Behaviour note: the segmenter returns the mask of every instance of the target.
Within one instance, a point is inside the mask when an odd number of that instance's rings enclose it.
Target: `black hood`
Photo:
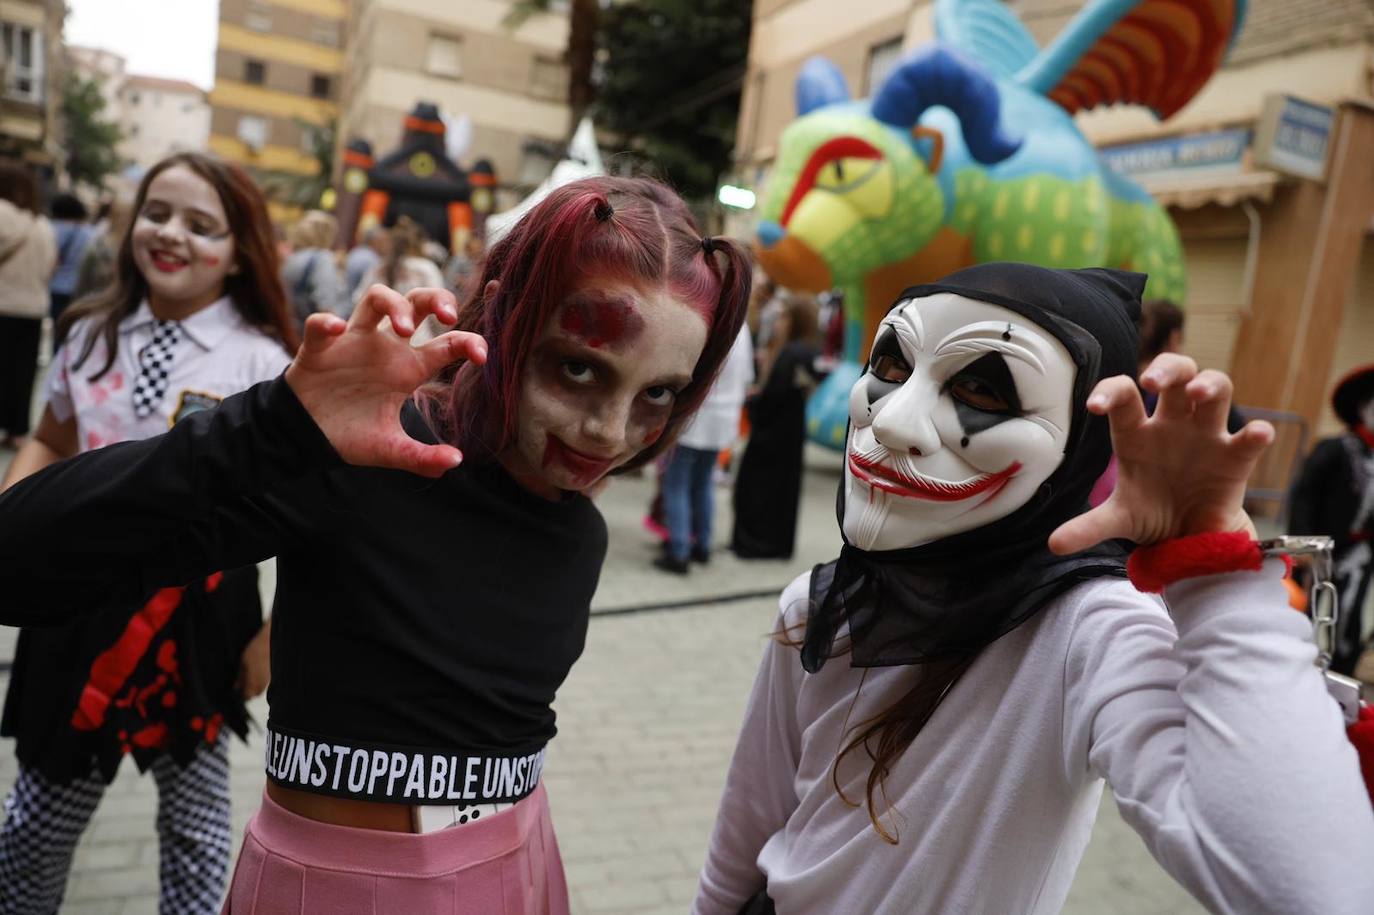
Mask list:
[[[852,666],[884,666],[968,657],[1021,623],[1075,583],[1100,576],[1124,576],[1125,547],[1111,542],[1065,558],[1050,553],[1047,538],[1059,525],[1086,510],[1091,489],[1108,465],[1111,453],[1108,421],[1086,411],[1087,397],[1100,380],[1117,375],[1135,376],[1138,346],[1137,321],[1145,275],[1106,269],[1058,270],[1014,263],[989,263],[958,271],[940,282],[907,288],[894,303],[946,293],[1011,309],[1060,340],[1076,365],[1071,424],[1063,461],[1027,503],[1010,514],[984,526],[917,547],[885,551],[864,551],[846,541],[837,560],[814,569],[811,586],[812,602],[801,656],[805,669],[818,671],[832,653],[835,636],[842,623],[849,623]],[[845,486],[841,480],[836,510],[842,527],[845,509]]]

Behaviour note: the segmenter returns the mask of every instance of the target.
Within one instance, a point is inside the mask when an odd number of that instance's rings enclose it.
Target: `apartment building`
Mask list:
[[[514,30],[502,24],[512,5],[508,0],[356,0],[351,11],[339,143],[366,139],[380,156],[398,147],[407,115],[417,102],[433,102],[447,118],[466,116],[471,126],[471,143],[463,165],[481,157],[492,161],[502,188],[497,210],[514,204],[522,193],[544,179],[558,156],[548,157],[548,146],[561,148],[571,130],[565,57],[568,34],[567,9],[534,16]]]
[[[348,13],[348,0],[221,0],[214,86],[210,94],[209,148],[220,156],[260,172],[315,174],[319,164],[310,154],[310,127],[326,127],[337,119],[345,26]]]
[[[1203,364],[1232,372],[1242,404],[1295,414],[1306,422],[1309,435],[1330,431],[1337,423],[1325,401],[1332,382],[1374,352],[1374,173],[1367,165],[1374,138],[1374,11],[1365,0],[1249,0],[1246,21],[1222,68],[1185,109],[1163,123],[1140,107],[1117,106],[1080,113],[1076,119],[1088,138],[1167,207],[1182,237],[1188,277],[1186,350]],[[760,187],[766,182],[782,129],[795,118],[794,86],[800,66],[813,54],[837,63],[857,97],[868,96],[906,52],[934,38],[931,0],[873,0],[839,5],[830,0],[756,0],[749,62],[738,124],[736,183]],[[1042,48],[1046,46],[1085,4],[1080,0],[1007,0]],[[1261,160],[1272,139],[1277,104],[1281,129],[1309,149],[1287,168]],[[736,216],[731,228],[742,235],[753,232],[749,219]]]
[[[209,142],[211,119],[211,108],[205,92],[193,84],[185,81],[136,74],[127,76],[121,92],[121,121],[124,136],[119,152],[140,173],[172,153],[186,151],[206,151]]]
[[[61,158],[58,119],[62,65],[61,47],[65,10],[65,0],[5,0],[0,6],[0,156],[18,157],[50,170]]]

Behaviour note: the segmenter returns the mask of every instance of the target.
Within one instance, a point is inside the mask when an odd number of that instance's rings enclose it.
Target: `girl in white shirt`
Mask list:
[[[838,509],[845,542],[839,559],[797,579],[782,595],[780,618],[750,698],[693,910],[698,915],[749,913],[1055,913],[1062,907],[1090,833],[1104,780],[1158,862],[1209,910],[1244,913],[1367,913],[1374,898],[1374,817],[1339,710],[1325,690],[1307,620],[1287,607],[1281,562],[1264,558],[1242,504],[1246,479],[1274,430],[1260,422],[1228,435],[1229,380],[1178,355],[1162,355],[1140,379],[1161,406],[1147,419],[1133,377],[1142,275],[1100,270],[1058,271],[1024,265],[984,264],[903,293],[879,329],[867,370],[851,392],[846,465]],[[1121,479],[1109,501],[1085,514],[1087,496],[1114,449]],[[1139,588],[1166,592],[1164,603],[1126,583],[1124,539],[1146,546],[1130,558],[1131,579]]]
[[[0,912],[53,912],[61,902],[74,847],[125,754],[157,778],[162,911],[217,912],[225,881],[231,840],[226,729],[246,736],[246,700],[264,691],[268,678],[268,627],[263,624],[254,568],[222,572],[188,587],[157,590],[140,606],[115,605],[76,615],[69,625],[22,631],[0,731],[18,739],[19,777],[5,803],[6,821],[0,832]],[[120,245],[111,286],[71,306],[61,317],[66,341],[55,356],[48,382],[48,402],[33,438],[18,454],[5,477],[5,487],[57,461],[84,451],[158,435],[183,418],[284,370],[296,348],[265,201],[246,172],[190,152],[165,159],[148,172],[137,193],[134,218]]]

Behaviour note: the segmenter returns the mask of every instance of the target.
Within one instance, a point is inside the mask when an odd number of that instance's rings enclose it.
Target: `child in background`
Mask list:
[[[73,597],[70,622],[53,628],[25,629],[20,636],[0,733],[18,738],[19,776],[5,803],[5,824],[0,830],[0,912],[55,912],[61,902],[74,848],[125,754],[157,780],[162,912],[215,912],[223,891],[231,846],[227,730],[246,736],[245,700],[264,691],[268,677],[268,627],[263,625],[255,568],[223,569],[183,587],[144,586],[125,596],[115,589]],[[4,479],[5,488],[65,457],[151,436],[257,382],[280,375],[297,344],[280,281],[272,231],[262,196],[245,172],[190,152],[167,158],[150,170],[138,190],[133,219],[119,243],[113,284],[67,308],[60,322],[68,340],[55,356],[48,382],[48,402],[32,440],[17,454]],[[54,547],[75,580],[101,545],[67,548]],[[125,536],[139,539],[139,521],[130,518]],[[50,600],[67,604],[59,587]]]

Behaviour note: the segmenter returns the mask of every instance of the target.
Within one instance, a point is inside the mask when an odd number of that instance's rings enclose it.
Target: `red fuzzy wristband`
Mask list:
[[[1239,571],[1258,571],[1262,566],[1264,557],[1259,543],[1246,532],[1211,532],[1173,539],[1137,549],[1130,555],[1127,565],[1129,580],[1142,592],[1161,593],[1165,587],[1183,579]]]

